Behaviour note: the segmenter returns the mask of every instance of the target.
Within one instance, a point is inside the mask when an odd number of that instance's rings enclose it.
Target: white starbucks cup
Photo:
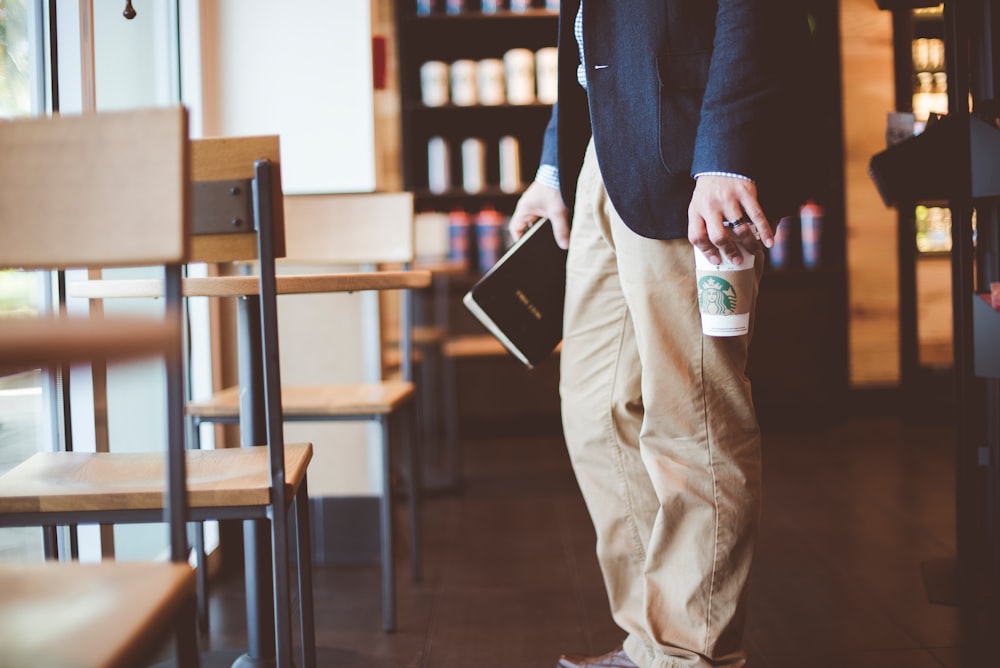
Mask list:
[[[749,333],[750,312],[753,304],[753,295],[755,286],[754,255],[742,247],[738,245],[743,255],[743,263],[738,266],[725,257],[719,265],[713,265],[698,248],[694,248],[696,271],[697,295],[703,333],[709,336],[739,336]]]

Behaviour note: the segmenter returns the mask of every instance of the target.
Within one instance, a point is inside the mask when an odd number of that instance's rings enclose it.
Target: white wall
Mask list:
[[[370,7],[366,0],[203,0],[209,11],[203,26],[203,60],[215,72],[204,72],[204,85],[215,89],[205,93],[205,135],[281,134],[283,180],[286,193],[373,191],[375,184],[375,168],[372,93]]]
[[[371,58],[371,10],[368,0],[201,0],[198,9],[201,36],[198,81],[185,73],[185,98],[196,97],[202,106],[199,121],[204,136],[280,135],[283,189],[286,194],[329,192],[370,192],[376,188],[376,169]],[[278,300],[282,374],[285,383],[308,384],[365,380],[362,347],[372,338],[365,333],[364,314],[371,314],[362,295],[284,297]],[[382,484],[375,434],[367,425],[353,423],[289,423],[284,431],[288,442],[312,441],[315,453],[310,469],[310,492],[314,497],[379,494]],[[188,82],[199,87],[193,92]]]

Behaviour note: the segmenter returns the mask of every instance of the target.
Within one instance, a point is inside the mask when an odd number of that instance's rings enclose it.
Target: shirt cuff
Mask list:
[[[743,175],[735,173],[720,171],[709,171],[707,172],[701,172],[694,175],[695,180],[696,179],[702,176],[721,176],[741,179],[753,183],[753,179]]]
[[[559,191],[560,187],[558,168],[552,165],[541,164],[536,172],[535,181]]]

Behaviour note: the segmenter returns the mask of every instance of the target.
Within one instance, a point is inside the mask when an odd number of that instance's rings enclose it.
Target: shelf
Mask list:
[[[459,208],[469,211],[479,210],[484,204],[491,204],[503,215],[508,215],[512,212],[520,193],[507,193],[494,188],[478,193],[468,193],[459,189],[440,194],[436,194],[424,189],[419,189],[414,192],[414,202],[416,211],[427,210],[448,211],[455,208]]]
[[[513,104],[485,105],[481,104],[465,106],[450,104],[439,106],[429,106],[419,103],[407,105],[404,111],[421,118],[448,119],[459,117],[465,117],[471,114],[486,116],[497,115],[506,116],[512,114],[538,114],[543,113],[547,118],[551,111],[552,105],[543,103],[523,104]]]
[[[539,141],[551,115],[551,105],[537,103],[529,105],[477,105],[467,106],[447,105],[439,107],[428,107],[421,104],[409,105],[405,111],[409,115],[413,126],[420,129],[418,137],[439,135],[455,137],[464,136],[498,137],[509,134],[519,136],[529,133],[532,140]]]
[[[402,133],[403,186],[414,193],[417,210],[447,211],[456,208],[473,211],[491,203],[502,214],[512,211],[521,192],[500,191],[500,140],[507,135],[518,141],[519,163],[516,168],[523,183],[531,182],[540,157],[542,139],[551,115],[552,105],[543,103],[458,106],[451,103],[435,107],[421,104],[420,69],[423,63],[434,60],[450,63],[460,60],[500,59],[511,49],[519,48],[533,51],[556,46],[558,39],[558,11],[537,7],[522,12],[503,10],[492,13],[470,10],[457,14],[437,13],[417,16],[412,0],[399,0],[397,4]],[[468,138],[483,139],[484,180],[489,187],[481,192],[469,193],[462,189],[463,177],[462,142]],[[442,137],[446,142],[451,190],[438,194],[429,191],[428,143],[433,137]],[[466,7],[479,3],[465,2]]]
[[[518,47],[536,50],[543,47],[556,46],[558,38],[558,13],[545,10],[533,10],[525,13],[505,12],[493,14],[471,13],[455,15],[408,16],[400,19],[400,30],[407,36],[420,37],[407,39],[405,44],[406,56],[403,67],[429,60],[453,60],[461,58],[476,59],[501,56],[508,49]]]
[[[936,7],[941,3],[936,0],[876,0],[877,5],[880,9],[887,10],[907,10]],[[920,12],[914,13],[914,17],[919,16],[941,16],[933,12]]]
[[[960,117],[956,115],[945,117],[928,126],[922,134],[904,140],[872,157],[870,164],[870,173],[885,204],[891,206],[907,203],[925,203],[969,198],[990,198],[1000,196],[1000,176],[993,167],[1000,156],[1000,131],[975,117]]]
[[[449,14],[441,12],[424,15],[419,15],[412,13],[405,15],[402,20],[407,23],[417,23],[422,28],[430,25],[441,24],[451,27],[463,27],[474,26],[487,21],[492,29],[495,21],[498,25],[507,20],[516,21],[520,27],[522,22],[532,19],[550,21],[558,18],[558,11],[534,8],[520,12],[516,12],[509,10],[499,10],[493,13],[466,10],[458,14]]]

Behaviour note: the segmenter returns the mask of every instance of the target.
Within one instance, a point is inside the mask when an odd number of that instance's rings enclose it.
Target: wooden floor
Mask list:
[[[950,427],[905,427],[895,418],[863,417],[822,433],[769,433],[765,439],[765,504],[763,526],[753,578],[748,630],[749,668],[959,668],[960,622],[956,608],[929,602],[921,568],[954,554],[953,436]],[[405,540],[400,541],[397,567],[400,578],[398,632],[381,633],[378,565],[318,567],[315,587],[320,665],[350,668],[426,667],[431,668],[552,668],[561,651],[602,653],[620,642],[622,635],[610,621],[593,548],[593,534],[559,436],[478,438],[464,442],[464,489],[425,500],[425,581],[416,585],[409,581]],[[234,578],[217,587],[212,602],[211,648],[245,647],[242,579]]]

